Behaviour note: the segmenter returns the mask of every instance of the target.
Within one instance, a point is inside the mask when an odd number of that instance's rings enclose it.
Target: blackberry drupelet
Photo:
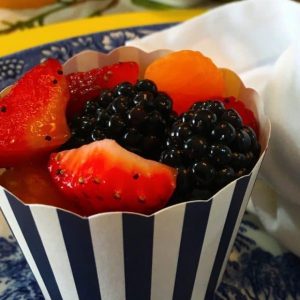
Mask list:
[[[182,114],[169,130],[166,141],[165,148],[160,157],[160,161],[178,169],[179,171],[177,181],[178,188],[173,196],[170,204],[188,200],[204,199],[208,199],[215,193],[231,181],[239,177],[249,173],[255,164],[260,154],[260,147],[257,138],[253,129],[243,125],[242,120],[238,112],[233,109],[226,109],[223,103],[217,100],[209,100],[194,103],[188,111]]]
[[[172,101],[167,94],[158,91],[156,86],[151,80],[140,80],[134,85],[128,82],[124,82],[109,90],[103,91],[98,98],[87,101],[81,114],[71,120],[70,125],[72,136],[68,143],[63,146],[64,149],[68,149],[81,146],[92,141],[110,138],[115,140],[126,149],[147,158],[151,159],[158,160],[165,146],[167,133],[172,124],[177,120],[178,116],[172,109]]]

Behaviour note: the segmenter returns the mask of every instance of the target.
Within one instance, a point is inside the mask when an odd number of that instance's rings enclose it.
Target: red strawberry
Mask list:
[[[101,212],[114,211],[128,211],[149,214],[154,212],[164,207],[174,191],[176,182],[176,170],[163,164],[150,160],[145,159],[121,147],[113,140],[106,139],[101,141],[97,141],[79,148],[60,152],[51,155],[48,167],[55,183],[67,197],[70,201],[74,201],[74,206],[81,206],[82,214],[86,216]]]
[[[93,69],[87,72],[78,72],[67,75],[67,78],[71,96],[71,100],[68,109],[68,116],[72,116],[82,110],[85,102],[94,98],[97,97],[102,90],[112,88],[121,82],[126,81],[131,83],[135,83],[138,79],[139,67],[136,62],[121,62],[111,65],[100,68]]]
[[[7,167],[15,165],[27,158],[42,154],[49,153],[54,149],[66,142],[69,137],[69,129],[66,122],[65,113],[66,106],[69,99],[69,93],[66,80],[62,73],[62,67],[58,61],[50,59],[32,69],[23,76],[0,101],[0,167]]]
[[[259,125],[255,117],[253,112],[251,110],[247,109],[244,103],[238,100],[234,97],[227,97],[222,99],[222,101],[227,109],[232,108],[236,110],[240,115],[242,117],[243,123],[244,125],[249,126],[254,130],[257,136],[259,136]]]

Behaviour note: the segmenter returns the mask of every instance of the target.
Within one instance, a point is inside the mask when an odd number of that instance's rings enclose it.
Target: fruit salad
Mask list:
[[[31,69],[0,98],[0,168],[6,168],[0,178],[0,184],[26,203],[38,203],[56,206],[84,216],[113,211],[124,211],[151,214],[169,205],[187,201],[208,199],[230,182],[251,172],[260,155],[261,148],[257,138],[260,129],[253,112],[241,101],[233,97],[224,97],[225,84],[221,70],[208,58],[196,51],[184,50],[164,55],[148,65],[141,79],[139,67],[136,61],[124,61],[83,72],[63,73],[61,64],[56,59],[50,59]]]

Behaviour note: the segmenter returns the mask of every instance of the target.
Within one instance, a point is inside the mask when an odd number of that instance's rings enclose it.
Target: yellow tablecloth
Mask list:
[[[0,36],[0,57],[22,50],[47,43],[82,35],[89,34],[101,31],[137,26],[161,24],[175,22],[180,22],[202,13],[206,10],[204,9],[189,9],[185,10],[170,10],[158,11],[136,12],[117,14],[91,18],[87,19],[82,19],[60,23],[35,28]]]

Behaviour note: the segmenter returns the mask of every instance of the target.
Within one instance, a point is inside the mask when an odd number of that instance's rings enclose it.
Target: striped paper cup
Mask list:
[[[227,88],[226,94],[240,98],[255,114],[260,123],[261,133],[259,137],[263,152],[251,173],[229,184],[208,200],[199,200],[175,205],[164,209],[150,216],[132,213],[118,212],[100,214],[85,218],[54,207],[43,205],[26,205],[0,186],[0,199],[1,209],[26,258],[29,265],[46,299],[119,300],[189,300],[213,299],[213,294],[222,277],[229,254],[258,172],[268,143],[270,132],[270,124],[263,111],[262,103],[254,90],[245,88],[240,79],[231,71],[223,70]],[[163,50],[147,53],[132,47],[121,47],[108,54],[89,51],[83,52],[69,60],[64,66],[65,72],[84,71],[99,66],[107,65],[118,61],[133,60],[140,63],[142,76],[146,66],[157,57],[165,54],[168,50]]]

